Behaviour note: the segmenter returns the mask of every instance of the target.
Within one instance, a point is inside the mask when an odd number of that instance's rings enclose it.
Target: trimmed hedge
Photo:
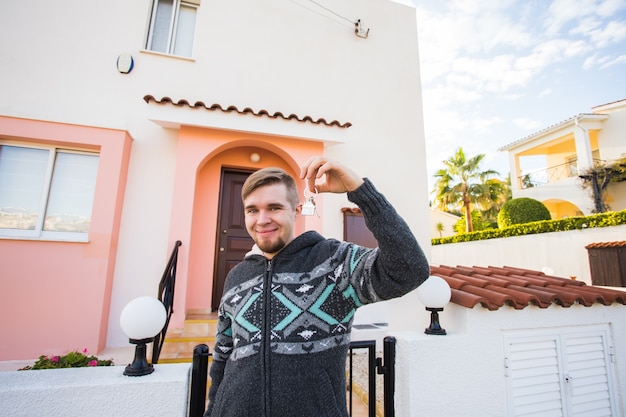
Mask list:
[[[585,229],[590,228],[616,226],[626,224],[626,209],[618,212],[610,212],[585,216],[572,217],[556,220],[547,220],[515,225],[500,229],[488,229],[470,233],[466,233],[440,238],[435,238],[431,239],[431,244],[433,245],[474,241],[534,234],[564,231]]]
[[[518,224],[524,224],[532,222],[547,220],[551,220],[550,212],[544,204],[538,200],[526,197],[519,198],[514,198],[505,202],[497,216],[497,221],[499,228],[503,228]]]

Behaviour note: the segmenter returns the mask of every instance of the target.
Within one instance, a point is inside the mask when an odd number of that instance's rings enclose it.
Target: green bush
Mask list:
[[[616,226],[626,224],[626,209],[618,212],[610,212],[585,216],[572,217],[556,220],[547,220],[515,225],[500,229],[490,229],[469,233],[460,234],[448,237],[431,239],[432,245],[465,242],[526,235],[531,234],[576,230],[591,228]]]
[[[541,202],[531,198],[524,197],[508,200],[502,207],[497,218],[499,228],[503,228],[518,224],[522,224],[551,219],[550,213],[546,206]]]
[[[81,352],[74,351],[62,356],[47,356],[43,355],[31,366],[26,366],[18,370],[35,370],[48,369],[69,368],[84,367],[107,366],[113,366],[114,364],[112,360],[102,360],[92,355],[88,355],[86,349]]]
[[[482,220],[482,214],[477,210],[472,210],[471,214],[472,216],[472,223],[473,231],[477,231],[486,229],[490,228],[490,224]],[[456,233],[466,233],[466,217],[464,213],[459,220],[453,225],[453,231]]]

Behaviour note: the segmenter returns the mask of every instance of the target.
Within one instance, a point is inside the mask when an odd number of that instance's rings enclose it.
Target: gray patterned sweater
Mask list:
[[[366,178],[364,184],[348,195],[349,200],[357,204],[363,213],[366,224],[378,241],[379,248],[371,249],[332,239],[325,239],[316,232],[310,231],[298,236],[270,261],[260,254],[250,254],[229,273],[218,312],[218,327],[210,374],[212,381],[209,393],[209,406],[204,416],[218,417],[347,417],[345,367],[353,317],[357,308],[366,304],[402,296],[420,285],[429,276],[429,266],[424,254],[408,226],[380,192]]]

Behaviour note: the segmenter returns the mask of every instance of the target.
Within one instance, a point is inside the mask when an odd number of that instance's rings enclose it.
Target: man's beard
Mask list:
[[[257,243],[257,246],[265,253],[274,254],[278,252],[284,248],[285,246],[285,241],[281,239],[277,240],[279,241],[271,242],[267,242]]]

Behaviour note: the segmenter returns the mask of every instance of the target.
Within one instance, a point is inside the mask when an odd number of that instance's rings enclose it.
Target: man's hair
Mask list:
[[[284,184],[287,191],[287,200],[292,206],[292,208],[296,208],[300,202],[297,187],[294,178],[282,169],[274,167],[267,167],[259,170],[251,174],[246,180],[243,185],[241,194],[244,201],[253,191],[261,187],[276,184]]]

